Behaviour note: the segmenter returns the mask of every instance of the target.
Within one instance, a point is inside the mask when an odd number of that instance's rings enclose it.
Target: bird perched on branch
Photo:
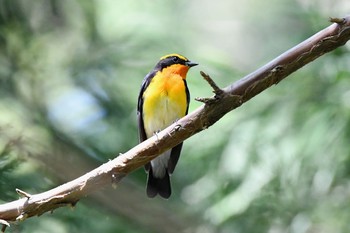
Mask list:
[[[186,81],[186,76],[189,69],[199,64],[192,62],[185,57],[178,54],[170,54],[160,58],[160,60],[156,65],[153,70],[146,75],[143,81],[139,95],[137,109],[138,117],[139,137],[141,142],[157,133],[187,114],[190,100],[190,96]],[[179,158],[182,146],[182,142],[176,146],[155,158],[149,163],[144,166],[148,174],[147,189],[146,189],[148,197],[154,197],[158,194],[164,198],[169,198],[171,194],[171,188],[169,175],[172,174]]]

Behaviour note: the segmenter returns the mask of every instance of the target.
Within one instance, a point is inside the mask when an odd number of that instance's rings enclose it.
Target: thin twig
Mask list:
[[[202,71],[200,71],[201,76],[206,80],[213,89],[213,91],[216,95],[220,95],[223,94],[224,91],[220,88],[218,86],[210,76],[211,75],[209,75]]]
[[[330,17],[329,20],[330,22],[339,24],[340,25],[344,24],[346,21],[346,19],[344,18],[336,18]]]
[[[205,79],[212,88],[215,95],[212,97],[206,98],[208,97],[196,97],[195,100],[201,102],[205,103],[206,104],[213,104],[219,100],[224,95],[224,91],[220,88],[218,86],[213,79],[209,75],[202,71],[200,71],[201,76]]]
[[[2,225],[1,232],[5,232],[6,228],[9,227],[10,227],[10,226],[9,222],[6,221],[2,219],[0,219],[0,224]]]
[[[31,194],[28,193],[17,188],[16,187],[16,192],[22,197],[24,197],[28,199],[32,198],[31,197]]]

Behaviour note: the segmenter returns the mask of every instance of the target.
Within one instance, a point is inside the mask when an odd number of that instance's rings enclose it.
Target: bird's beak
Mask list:
[[[199,64],[194,62],[188,61],[187,60],[186,65],[189,67],[197,66]]]

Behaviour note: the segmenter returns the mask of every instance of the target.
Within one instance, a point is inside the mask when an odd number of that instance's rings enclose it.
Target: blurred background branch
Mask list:
[[[170,52],[181,53],[201,63],[221,87],[232,82],[226,77],[241,77],[270,60],[281,52],[328,25],[328,17],[348,14],[350,10],[348,1],[287,0],[283,2],[274,0],[234,2],[227,0],[215,3],[205,0],[167,2],[159,1],[152,3],[135,0],[121,1],[101,0],[70,1],[66,0],[34,1],[0,0],[0,152],[0,200],[4,203],[18,197],[13,192],[17,186],[30,193],[42,192],[83,174],[118,152],[127,150],[137,144],[136,109],[137,96],[142,79],[159,57]],[[350,113],[349,44],[293,74],[293,78],[264,93],[235,112],[226,116],[207,133],[189,139],[185,142],[182,158],[172,179],[175,192],[170,201],[155,200],[149,201],[144,194],[145,173],[142,169],[131,174],[116,191],[106,189],[80,202],[74,212],[58,210],[54,214],[30,219],[24,224],[10,226],[9,232],[171,232],[172,228],[167,225],[170,220],[179,225],[178,231],[203,232],[349,232],[350,160]],[[210,89],[194,71],[188,75],[188,83],[192,96],[206,96]],[[200,104],[191,101],[190,112]],[[151,217],[158,213],[162,219]]]

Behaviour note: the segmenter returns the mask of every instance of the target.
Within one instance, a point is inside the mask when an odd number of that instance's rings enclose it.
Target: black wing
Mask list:
[[[180,156],[181,151],[183,143],[181,143],[176,146],[172,148],[170,158],[168,164],[168,170],[169,174],[172,174],[174,170]],[[187,116],[189,106],[190,98],[190,94],[188,89],[186,80],[184,80],[185,88],[186,92],[186,96],[187,104],[186,113],[185,113]]]
[[[147,138],[146,133],[144,128],[143,115],[143,94],[146,89],[150,83],[152,79],[158,71],[153,71],[149,73],[148,73],[143,80],[138,98],[137,111],[138,126],[139,134],[139,141],[141,142],[146,140]]]
[[[187,106],[185,115],[186,114],[187,116],[189,107],[190,99],[190,95],[186,80],[184,79],[185,88],[186,94]]]

